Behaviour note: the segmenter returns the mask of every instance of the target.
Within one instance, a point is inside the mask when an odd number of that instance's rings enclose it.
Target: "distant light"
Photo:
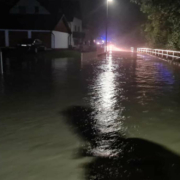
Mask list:
[[[112,44],[110,46],[109,44],[107,48],[109,52],[116,51],[121,51],[123,50],[119,48]]]
[[[131,52],[134,52],[134,47],[131,47]]]
[[[102,43],[105,43],[104,39],[103,41],[102,39]]]
[[[112,2],[114,0],[108,0],[108,2]]]
[[[101,43],[97,42],[98,45]]]

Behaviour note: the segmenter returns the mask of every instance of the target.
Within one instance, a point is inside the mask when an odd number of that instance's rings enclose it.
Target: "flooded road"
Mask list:
[[[64,179],[71,180],[98,180],[135,179],[170,179],[177,179],[179,166],[180,142],[180,105],[180,68],[146,55],[137,55],[121,53],[113,53],[95,60],[81,62],[79,59],[53,59],[47,58],[43,55],[29,57],[22,60],[18,68],[14,68],[7,66],[5,75],[0,81],[0,179],[7,180],[35,180],[39,179],[48,180]],[[69,119],[63,115],[64,110],[70,117]],[[167,165],[161,169],[163,163]],[[168,176],[165,169],[169,169]],[[168,158],[168,162],[163,161]],[[126,158],[127,152],[130,152]]]

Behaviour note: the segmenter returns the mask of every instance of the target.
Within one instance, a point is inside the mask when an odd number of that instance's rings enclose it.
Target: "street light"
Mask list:
[[[114,0],[106,0],[107,2],[107,8],[106,21],[106,54],[108,51],[108,22],[109,8],[109,3],[110,3]]]

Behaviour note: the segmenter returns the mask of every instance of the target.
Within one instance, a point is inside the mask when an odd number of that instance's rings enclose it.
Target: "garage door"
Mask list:
[[[51,33],[49,32],[32,32],[32,38],[35,39],[40,39],[47,48],[51,48]]]
[[[4,31],[0,31],[0,47],[5,47],[5,32]]]
[[[28,37],[28,33],[23,31],[24,32],[21,32],[17,31],[19,32],[14,31],[10,31],[9,34],[9,43],[10,47],[14,47],[24,39],[27,39]]]

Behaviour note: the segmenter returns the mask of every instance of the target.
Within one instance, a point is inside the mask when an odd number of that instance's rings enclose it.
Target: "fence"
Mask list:
[[[168,58],[166,59],[171,58],[172,58],[172,60],[180,59],[180,51],[165,50],[159,49],[143,48],[139,48],[138,47],[137,52],[141,53],[145,53],[153,55],[159,56],[163,58]]]

